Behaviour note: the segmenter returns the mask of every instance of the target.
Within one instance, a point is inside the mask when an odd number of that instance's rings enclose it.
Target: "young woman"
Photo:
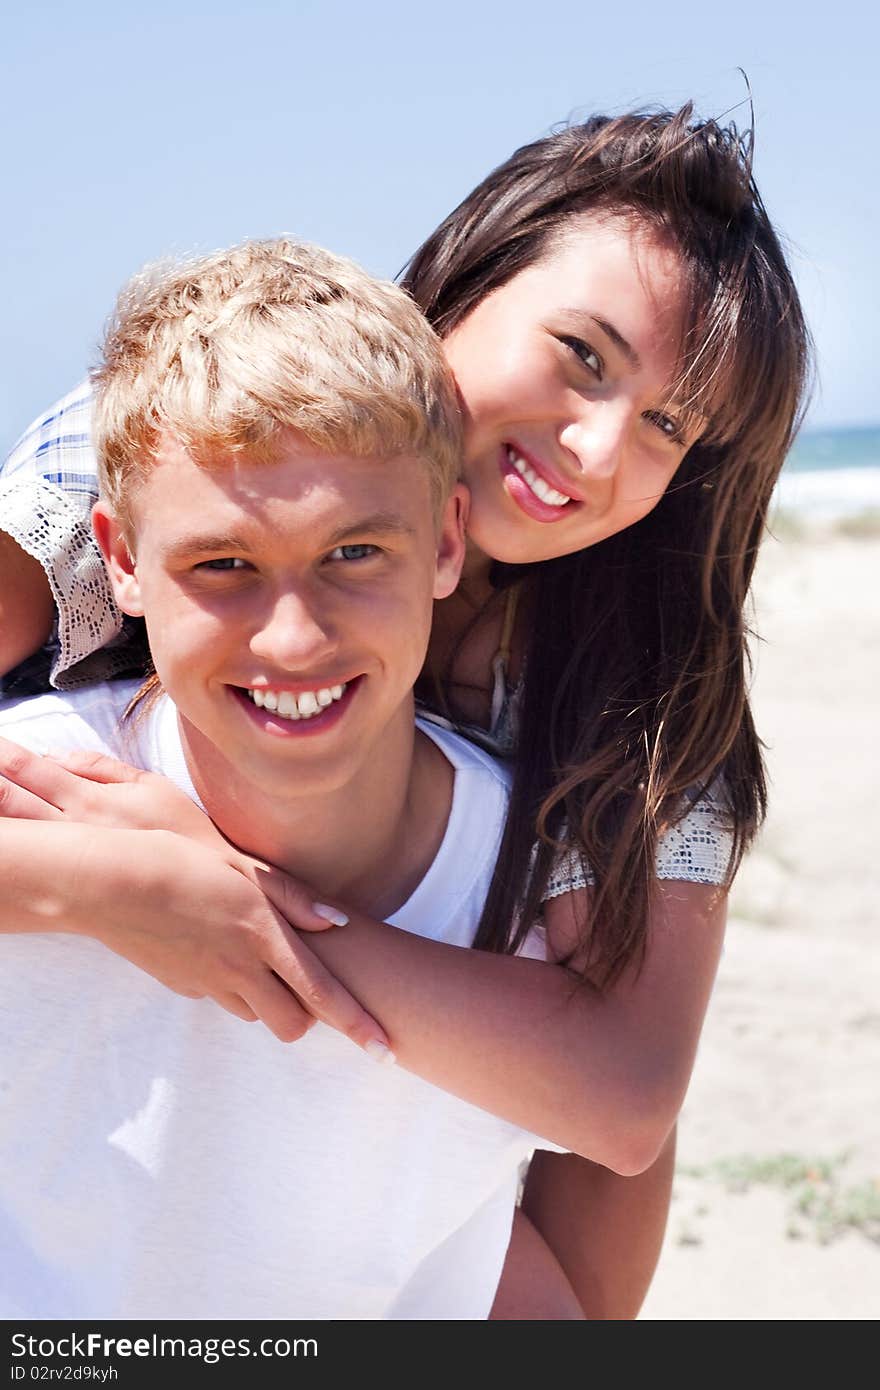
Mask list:
[[[586,1157],[541,1154],[530,1172],[523,1204],[562,1264],[589,1317],[634,1317],[656,1261],[668,1203],[675,1118],[684,1096],[720,950],[726,886],[764,811],[765,784],[747,699],[744,605],[773,485],[795,429],[807,371],[808,340],[792,279],[751,177],[746,149],[734,130],[680,112],[594,119],[519,150],[468,197],[413,258],[404,281],[445,342],[465,412],[470,554],[461,588],[438,607],[421,701],[515,758],[514,792],[506,836],[475,953],[452,952],[360,921],[307,939],[314,955],[385,1027],[382,1035],[321,969],[245,878],[217,853],[184,840],[192,815],[153,782],[97,766],[84,782],[26,756],[7,762],[6,814],[72,822],[55,828],[8,821],[0,838],[6,930],[80,913],[107,943],[176,989],[205,995],[292,1038],[306,1026],[291,995],[279,1006],[275,974],[288,982],[311,1012],[365,1042],[389,1037],[401,1061],[423,1076]],[[0,587],[5,653],[15,691],[46,678],[79,681],[138,661],[108,602],[84,523],[89,497],[81,429],[68,430],[59,465],[57,412],[40,455],[27,440],[10,462],[0,504]],[[259,881],[294,927],[318,927],[304,892],[271,874]],[[548,964],[515,956],[543,905]],[[495,1315],[521,1317],[514,1257]],[[182,834],[155,841],[129,826],[171,824]],[[47,829],[57,870],[46,896]],[[109,827],[99,838],[78,823],[97,820]],[[54,613],[58,632],[41,654]],[[132,909],[116,921],[121,892]]]

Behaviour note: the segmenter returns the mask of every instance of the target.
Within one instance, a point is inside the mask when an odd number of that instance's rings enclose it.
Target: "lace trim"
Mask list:
[[[658,843],[655,861],[656,878],[719,886],[725,883],[733,845],[733,839],[723,787],[716,781],[690,808],[678,823],[665,832]],[[576,852],[570,850],[562,853],[555,862],[543,897],[544,901],[595,884],[595,877],[587,865],[586,870]]]
[[[50,482],[30,477],[0,485],[0,526],[29,554],[39,561],[45,570],[58,611],[57,648],[49,677],[53,686],[67,688],[106,678],[132,666],[128,648],[113,647],[102,651],[122,633],[123,617],[114,600],[106,571],[91,532],[90,515],[94,494],[63,490]]]

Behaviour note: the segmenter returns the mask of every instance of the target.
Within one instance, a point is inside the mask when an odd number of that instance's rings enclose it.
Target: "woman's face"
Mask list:
[[[463,400],[466,432],[464,478],[472,492],[468,539],[487,556],[514,564],[540,561],[590,546],[639,520],[655,506],[700,430],[670,397],[683,326],[681,270],[677,257],[647,228],[632,228],[620,219],[588,217],[572,225],[545,257],[483,300],[447,337],[444,345]]]

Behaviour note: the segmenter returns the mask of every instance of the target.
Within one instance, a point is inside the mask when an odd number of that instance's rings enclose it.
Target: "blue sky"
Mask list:
[[[121,283],[147,259],[285,231],[350,254],[379,274],[394,275],[409,254],[474,183],[518,146],[570,116],[694,98],[702,114],[718,114],[744,100],[739,65],[750,74],[757,118],[756,172],[768,209],[787,240],[820,353],[820,387],[809,419],[815,426],[880,421],[875,339],[880,308],[876,262],[880,204],[876,134],[877,9],[845,0],[817,16],[803,3],[745,0],[730,8],[704,3],[525,4],[515,0],[444,0],[436,4],[299,2],[235,4],[156,0],[141,8],[84,1],[77,5],[36,2],[8,14],[4,22],[0,111],[7,212],[0,235],[0,273],[4,310],[0,351],[0,447],[5,448],[42,407],[74,384],[93,360],[102,325]]]

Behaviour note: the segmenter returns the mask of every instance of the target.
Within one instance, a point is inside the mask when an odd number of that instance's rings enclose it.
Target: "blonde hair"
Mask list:
[[[376,280],[354,263],[315,246],[281,239],[251,242],[182,263],[149,265],[123,288],[103,344],[103,362],[93,373],[96,397],[94,430],[101,492],[125,523],[131,493],[148,471],[163,431],[171,432],[202,466],[243,453],[271,460],[278,432],[294,427],[322,451],[369,457],[411,454],[426,465],[437,511],[453,486],[460,466],[461,428],[454,387],[437,338],[407,294],[389,282]]]

